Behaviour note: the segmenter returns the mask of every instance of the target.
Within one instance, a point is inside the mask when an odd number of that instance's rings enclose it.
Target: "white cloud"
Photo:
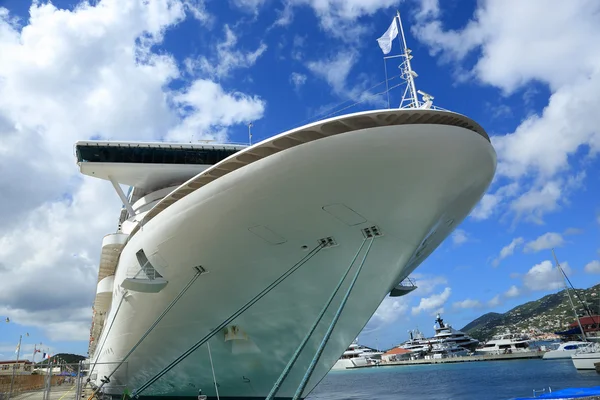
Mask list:
[[[419,273],[415,273],[411,275],[411,278],[417,287],[410,295],[412,296],[414,295],[423,296],[432,293],[435,289],[437,287],[441,285],[445,285],[449,282],[445,277],[441,276],[423,274]]]
[[[288,0],[288,4],[296,6],[301,5],[310,5],[319,19],[321,28],[333,36],[340,39],[351,42],[358,42],[362,36],[367,33],[371,34],[373,32],[364,25],[360,23],[360,18],[365,16],[372,15],[380,10],[390,8],[397,5],[397,0]],[[381,32],[374,39],[385,32],[388,26],[391,22],[394,14],[390,13],[388,25],[377,27]]]
[[[253,13],[258,13],[259,9],[265,4],[266,0],[230,0],[231,3],[236,7],[242,10],[247,11]]]
[[[242,68],[248,68],[254,65],[259,57],[267,50],[267,44],[261,43],[254,51],[244,52],[235,48],[238,42],[238,38],[228,24],[224,24],[224,28],[225,36],[224,41],[216,44],[216,55],[210,59],[203,55],[196,58],[186,58],[185,63],[188,72],[194,74],[199,71],[212,78],[216,78],[220,79],[228,77],[232,71]]]
[[[426,298],[421,298],[419,303],[417,307],[412,307],[412,314],[414,315],[418,314],[423,311],[430,311],[439,312],[446,302],[451,294],[451,287],[446,287],[441,293],[432,295]]]
[[[495,307],[501,304],[501,299],[500,295],[497,295],[495,296],[487,302],[487,306],[490,307]]]
[[[327,82],[331,88],[334,94],[346,100],[351,100],[357,102],[365,102],[380,106],[384,105],[383,96],[377,96],[368,88],[369,84],[368,80],[363,77],[361,81],[354,85],[349,85],[347,82],[351,70],[358,60],[359,55],[356,50],[351,49],[349,50],[344,50],[320,60],[307,62],[306,66],[313,74]]]
[[[324,79],[330,85],[333,90],[333,92],[339,95],[346,92],[346,82],[351,69],[356,62],[358,56],[356,52],[352,50],[344,50],[331,57],[317,61],[312,61],[307,64],[308,69],[316,75]]]
[[[486,193],[471,213],[469,216],[476,220],[483,220],[489,218],[493,213],[500,201],[500,198],[496,195],[490,193]]]
[[[303,86],[307,79],[306,75],[299,73],[295,72],[291,72],[293,73],[290,76],[290,81],[294,87],[295,90],[297,90],[302,86]]]
[[[518,194],[520,186],[517,182],[513,182],[497,189],[495,193],[486,193],[470,215],[474,220],[484,220],[497,213],[500,205],[507,199],[513,198]]]
[[[539,252],[539,251],[551,249],[555,247],[559,247],[564,244],[564,240],[561,234],[553,232],[549,232],[540,236],[536,239],[527,243],[524,248],[524,252]]]
[[[452,234],[452,241],[455,246],[459,246],[462,244],[466,243],[469,239],[469,238],[465,230],[461,229],[456,229]]]
[[[583,230],[578,228],[572,227],[565,229],[564,235],[572,235],[583,234],[584,232]]]
[[[226,93],[220,85],[209,80],[196,80],[189,88],[173,96],[173,102],[181,108],[188,108],[193,111],[185,115],[180,123],[168,133],[168,139],[187,142],[193,139],[197,139],[215,136],[214,128],[224,127],[260,119],[264,113],[265,103],[258,96],[251,96],[238,92]],[[222,131],[216,137],[222,141],[226,139],[226,131]]]
[[[492,137],[498,156],[498,176],[521,184],[521,189],[516,199],[488,198],[488,202],[510,201],[509,209],[517,218],[526,217],[530,222],[541,223],[545,214],[556,211],[581,184],[585,174],[573,174],[573,154],[583,151],[595,156],[600,149],[600,116],[596,111],[600,106],[600,100],[596,94],[600,91],[600,50],[594,40],[600,33],[600,3],[587,0],[577,0],[556,3],[550,8],[544,0],[523,2],[519,0],[495,1],[487,0],[478,2],[473,18],[461,29],[446,31],[438,19],[439,11],[437,1],[422,1],[422,10],[418,15],[420,22],[415,29],[418,37],[430,46],[433,53],[441,53],[444,60],[453,61],[465,80],[477,80],[481,83],[497,87],[507,95],[519,90],[527,91],[532,82],[546,84],[551,93],[547,106],[540,112],[531,114],[512,132],[506,135]],[[467,64],[474,58],[466,56],[473,52],[476,56],[474,65]]]
[[[94,137],[130,140],[160,140],[169,132],[170,137],[188,137],[191,129],[207,137],[225,137],[230,126],[245,120],[261,118],[265,104],[257,97],[228,90],[209,80],[196,80],[175,93],[168,88],[170,83],[181,75],[175,59],[166,52],[154,53],[151,48],[161,44],[165,32],[183,20],[186,12],[198,19],[203,2],[198,1],[158,0],[150,2],[139,0],[102,0],[92,4],[82,3],[72,10],[62,10],[49,3],[34,2],[30,9],[30,17],[24,26],[16,26],[7,10],[0,8],[0,176],[2,203],[0,210],[0,314],[10,316],[15,323],[40,327],[53,339],[87,339],[97,276],[101,237],[115,231],[120,202],[109,183],[79,175],[73,159],[73,142]]]
[[[466,309],[479,308],[483,306],[481,302],[479,300],[469,299],[464,299],[466,300],[455,302],[453,304],[453,308],[460,309]]]
[[[502,260],[514,254],[514,252],[519,245],[523,244],[524,240],[522,237],[517,237],[511,241],[511,243],[501,249],[501,250],[498,257],[496,257],[492,262],[492,264],[495,268],[499,265]]]
[[[600,273],[600,261],[596,260],[594,260],[585,265],[584,270],[587,273],[593,274],[597,274]]]
[[[564,284],[563,277],[560,271],[555,267],[553,265],[551,261],[546,260],[532,267],[523,277],[523,283],[526,288],[536,291],[549,291],[563,288]],[[567,262],[560,264],[565,273],[569,274],[571,270]]]
[[[382,302],[365,327],[362,333],[370,333],[394,322],[401,316],[405,315],[408,309],[408,303],[405,297],[386,297]]]
[[[521,292],[517,286],[513,285],[504,293],[505,298],[506,297],[511,298],[519,296]]]

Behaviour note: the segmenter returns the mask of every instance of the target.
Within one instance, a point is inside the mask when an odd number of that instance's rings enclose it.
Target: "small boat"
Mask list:
[[[368,347],[357,344],[359,343],[355,340],[337,361],[332,368],[332,370],[340,370],[350,368],[365,366],[372,364],[380,363],[383,352],[378,351]]]
[[[543,355],[543,359],[569,359],[572,355],[576,353],[579,348],[588,344],[587,342],[579,341],[566,341],[568,342],[559,343],[557,347],[552,349],[548,351]]]
[[[505,333],[493,336],[491,340],[487,341],[482,347],[477,349],[477,353],[490,354],[503,354],[519,352],[524,352],[533,351],[529,348],[532,341],[527,335],[521,334],[515,334],[508,332]]]
[[[595,370],[595,364],[600,362],[600,344],[595,342],[591,342],[584,346],[580,347],[575,354],[571,355],[571,358],[576,369],[579,370]]]

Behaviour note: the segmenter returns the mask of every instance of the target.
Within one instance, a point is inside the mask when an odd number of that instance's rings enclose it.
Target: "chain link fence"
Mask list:
[[[110,364],[116,368],[118,363],[112,363],[97,364],[90,377],[90,365],[83,362],[75,364],[51,364],[39,367],[35,367],[30,371],[15,370],[8,374],[0,375],[0,400],[87,400],[94,392],[96,388],[93,383],[100,367]],[[124,362],[119,371],[127,371],[127,366]],[[114,391],[116,381],[111,384]],[[102,399],[103,395],[98,394],[97,398]]]

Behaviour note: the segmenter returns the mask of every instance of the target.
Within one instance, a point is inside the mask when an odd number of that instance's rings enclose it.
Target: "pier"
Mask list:
[[[434,359],[434,358],[425,359],[407,360],[384,362],[363,366],[359,366],[348,368],[347,369],[369,368],[376,367],[398,366],[407,365],[438,364],[455,363],[492,361],[506,360],[529,359],[542,358],[544,353],[543,351],[529,351],[507,354],[490,354],[480,355],[460,356]]]

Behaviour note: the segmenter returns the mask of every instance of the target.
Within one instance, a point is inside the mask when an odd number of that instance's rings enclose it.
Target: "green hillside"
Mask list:
[[[73,364],[78,364],[80,361],[85,359],[86,357],[79,355],[67,353],[59,353],[52,356],[48,359],[43,360],[35,365],[39,366],[47,365],[50,360],[53,363],[57,363],[60,359],[60,363]]]
[[[575,321],[574,314],[565,289],[560,292],[544,296],[540,299],[523,304],[514,308],[503,314],[495,313],[487,313],[469,323],[461,330],[480,340],[487,340],[496,334],[509,330],[513,332],[523,332],[538,331],[544,333],[551,333],[566,329],[568,325]],[[587,289],[576,289],[577,293],[581,299],[588,302],[588,306],[592,312],[600,314],[598,301],[600,297],[600,284]],[[580,317],[586,315],[583,307],[571,292]]]

